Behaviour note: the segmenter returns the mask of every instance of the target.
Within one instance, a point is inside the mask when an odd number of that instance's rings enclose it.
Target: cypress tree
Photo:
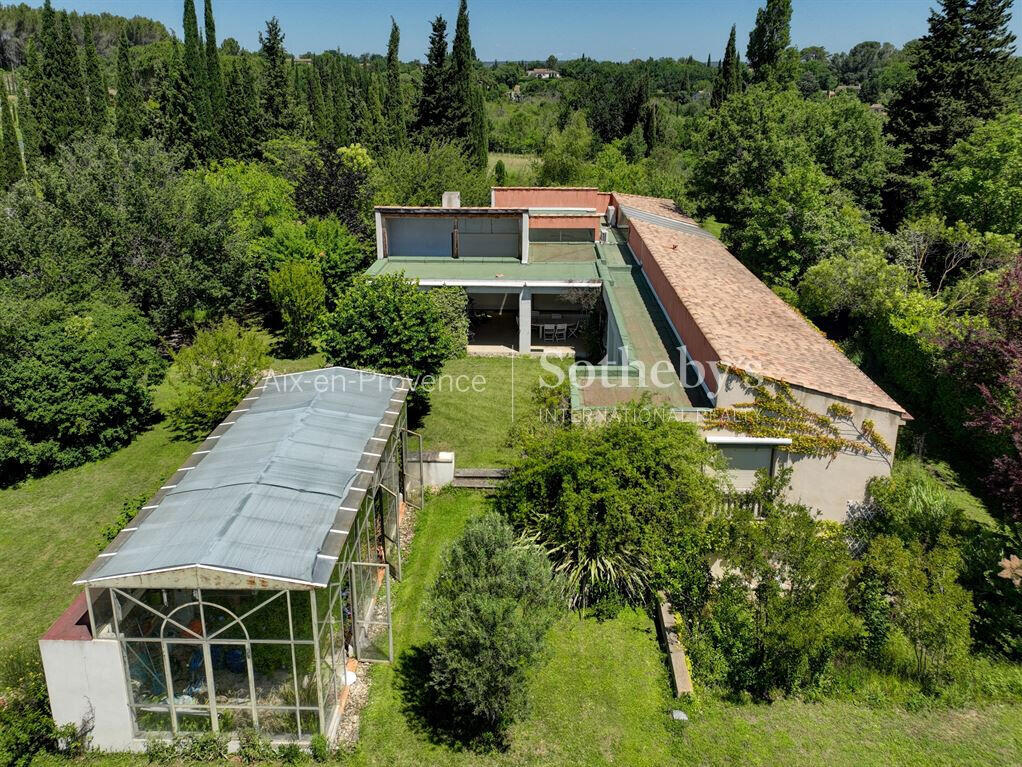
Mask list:
[[[265,116],[267,132],[271,135],[275,135],[291,126],[292,122],[292,115],[287,68],[287,55],[284,45],[284,37],[277,18],[273,17],[266,24],[266,33],[259,36],[261,46],[260,53],[264,61],[264,70],[263,85],[260,95],[261,107]]]
[[[34,39],[30,38],[26,48],[25,77],[19,81],[17,118],[22,140],[23,158],[26,168],[32,169],[40,154],[40,128],[38,118],[40,94],[44,91],[41,55]]]
[[[210,120],[212,130],[211,143],[212,157],[224,157],[227,153],[227,148],[223,139],[225,123],[226,99],[224,80],[217,43],[214,17],[212,7],[212,0],[205,0],[204,6],[206,78],[211,115]]]
[[[468,12],[466,0],[460,0],[452,51],[450,87],[451,94],[450,115],[450,126],[455,136],[462,139],[467,138],[471,129],[473,100],[472,93],[472,69],[473,51],[470,38]]]
[[[232,155],[240,158],[247,159],[254,156],[261,139],[259,105],[255,87],[254,74],[247,58],[243,58],[230,67],[227,79],[224,127],[226,144],[230,147]]]
[[[328,144],[331,139],[331,128],[327,121],[327,116],[320,76],[314,64],[310,71],[306,73],[306,87],[312,135],[316,142],[320,144]]]
[[[175,38],[172,42],[172,52],[168,76],[168,85],[164,108],[164,142],[168,147],[182,150],[185,163],[194,166],[199,159],[197,149],[197,134],[199,127],[191,76],[181,54],[181,46]]]
[[[130,59],[130,45],[126,33],[122,31],[117,50],[117,96],[115,108],[115,134],[118,138],[129,140],[141,138],[142,110],[142,97]]]
[[[449,115],[450,75],[447,57],[447,23],[439,14],[432,22],[427,59],[423,68],[422,85],[415,128],[424,144],[428,144],[435,135],[442,132]]]
[[[183,64],[182,75],[187,81],[187,88],[192,94],[195,119],[195,129],[192,140],[199,158],[213,156],[211,143],[214,132],[212,122],[206,59],[202,41],[198,31],[197,19],[194,0],[185,0],[183,21],[184,37]]]
[[[0,190],[5,190],[24,175],[24,170],[16,133],[12,106],[6,88],[0,79]]]
[[[911,175],[924,172],[956,142],[971,131],[977,120],[987,119],[1006,108],[1012,97],[1014,37],[1007,29],[1011,4],[1006,0],[941,0],[939,9],[930,13],[928,33],[919,40],[913,65],[915,78],[891,103],[887,128],[893,139],[905,149],[903,171]]]
[[[741,75],[738,56],[736,48],[736,28],[733,24],[722,62],[721,66],[717,71],[712,88],[711,103],[711,108],[718,108],[728,97],[741,90]]]
[[[330,76],[332,81],[334,142],[336,146],[348,146],[352,141],[352,111],[349,96],[349,87],[347,78],[344,71],[344,64],[339,56],[331,56],[329,63]]]
[[[388,145],[393,146],[404,146],[407,142],[406,126],[401,92],[399,50],[400,32],[395,20],[391,17],[392,25],[388,45],[386,61],[386,85],[384,110],[386,117],[388,132]]]
[[[77,42],[72,29],[69,14],[61,12],[60,57],[60,64],[67,87],[67,93],[64,105],[66,125],[70,136],[76,135],[87,127],[89,120],[88,95],[85,85],[82,62]]]
[[[98,53],[96,49],[91,19],[86,15],[83,26],[84,46],[84,74],[89,105],[88,126],[89,130],[94,133],[101,133],[107,122],[107,89]]]

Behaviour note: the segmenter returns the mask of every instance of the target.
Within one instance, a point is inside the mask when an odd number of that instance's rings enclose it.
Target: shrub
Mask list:
[[[321,733],[316,733],[310,739],[310,752],[314,761],[322,763],[328,761],[331,755],[331,750],[327,740]]]
[[[961,556],[945,535],[928,552],[918,541],[907,544],[893,536],[881,535],[874,539],[864,560],[864,565],[882,583],[890,608],[891,622],[900,629],[913,646],[915,657],[915,675],[927,686],[936,686],[949,680],[967,655],[970,642],[969,625],[973,610],[971,596],[957,581],[961,566]]]
[[[293,356],[305,356],[313,350],[314,346],[312,337],[325,309],[325,289],[323,279],[317,267],[304,260],[288,260],[269,276],[269,290],[271,298],[280,313],[286,351]]]
[[[307,760],[308,756],[299,744],[295,742],[279,744],[276,749],[276,755],[278,760],[282,763],[288,765],[293,765],[301,763]]]
[[[704,611],[691,621],[690,631],[704,635],[701,647],[711,646],[716,653],[719,675],[733,693],[747,692],[760,701],[817,686],[837,649],[857,637],[858,627],[844,601],[844,587],[852,563],[843,539],[817,522],[809,509],[784,498],[790,475],[790,467],[771,479],[762,472],[753,494],[755,504],[729,508],[729,536],[723,547],[722,565],[728,576],[714,586]],[[701,659],[694,656],[694,668],[699,672]],[[761,520],[753,517],[755,507],[760,508]]]
[[[178,750],[183,759],[193,762],[220,762],[226,760],[228,756],[228,738],[225,733],[204,732],[190,737],[181,741]]]
[[[387,374],[406,376],[417,383],[424,377],[438,374],[452,349],[450,330],[437,304],[412,281],[397,273],[371,279],[357,277],[339,299],[335,310],[325,318],[323,348],[330,363]],[[411,403],[416,412],[421,412],[426,402],[424,393],[419,389],[411,396]]]
[[[971,629],[974,640],[987,651],[1004,657],[1015,662],[1022,660],[1022,589],[1015,585],[1011,579],[1003,576],[1003,561],[1012,555],[1022,555],[1022,524],[1000,525],[993,528],[980,528],[963,543],[962,552],[965,565],[961,583],[972,593],[976,609]]]
[[[721,454],[704,440],[693,425],[678,423],[668,411],[650,407],[648,401],[624,408],[612,421],[594,427],[538,430],[523,446],[523,454],[496,493],[496,507],[517,529],[544,547],[553,561],[556,571],[567,578],[576,605],[584,606],[600,599],[608,592],[619,592],[631,604],[644,604],[649,588],[668,590],[672,602],[685,611],[700,603],[710,582],[708,556],[712,539],[711,520],[721,501]]]
[[[890,477],[876,477],[868,483],[868,503],[860,513],[853,516],[849,524],[849,533],[864,544],[879,535],[893,535],[908,543],[919,542],[926,548],[932,548],[942,535],[960,535],[966,526],[963,512],[954,502],[944,485],[917,459],[910,458],[897,461]]]
[[[323,218],[310,218],[306,223],[307,236],[315,245],[318,255],[320,267],[326,289],[327,308],[333,310],[337,299],[349,285],[352,279],[363,271],[369,264],[374,256],[374,251],[368,244],[352,235],[344,225],[333,216],[328,216]]]
[[[179,744],[175,741],[169,741],[158,738],[150,738],[146,740],[145,751],[148,762],[156,764],[168,764],[174,761],[178,758],[179,750]]]
[[[258,332],[244,329],[231,319],[225,319],[216,327],[198,332],[194,342],[174,355],[174,364],[170,373],[170,383],[175,395],[167,409],[168,419],[172,428],[186,438],[195,439],[207,434],[229,413],[253,386],[268,363],[268,341]]]
[[[248,764],[262,762],[271,761],[276,754],[270,741],[253,728],[245,728],[238,734],[239,748],[238,754],[243,761]]]
[[[468,296],[464,288],[453,286],[431,288],[428,295],[435,305],[441,316],[443,324],[448,330],[449,344],[446,354],[448,359],[460,358],[465,356],[468,339],[469,322],[468,317]]]
[[[0,302],[0,391],[0,464],[3,468],[1,484],[13,483],[28,475],[74,466],[103,456],[124,445],[152,421],[150,386],[163,371],[163,363],[155,352],[156,336],[141,314],[127,304],[116,306],[99,299],[73,307],[55,300],[27,301],[11,299]]]
[[[427,685],[435,706],[449,712],[453,725],[470,741],[485,744],[501,744],[509,727],[526,709],[526,674],[543,647],[544,637],[556,617],[560,598],[549,563],[541,550],[517,541],[512,530],[498,515],[490,513],[469,522],[461,537],[445,557],[444,565],[430,595],[429,614],[434,636],[429,652],[432,659]]]
[[[43,751],[56,751],[58,747],[58,731],[51,716],[45,679],[38,657],[25,655],[7,655],[0,662],[0,767],[26,767],[36,753]]]

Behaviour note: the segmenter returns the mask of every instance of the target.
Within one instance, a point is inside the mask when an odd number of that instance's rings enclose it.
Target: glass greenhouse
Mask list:
[[[92,638],[115,640],[120,648],[135,738],[215,731],[230,734],[252,726],[272,738],[307,740],[312,734],[334,732],[358,661],[391,660],[390,579],[400,576],[400,520],[405,497],[408,380],[337,368],[300,374],[265,379],[213,433],[76,582],[85,587]]]

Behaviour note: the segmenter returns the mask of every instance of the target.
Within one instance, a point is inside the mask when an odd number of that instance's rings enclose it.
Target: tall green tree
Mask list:
[[[6,88],[0,83],[0,191],[5,190],[24,175],[24,170],[16,133],[12,106],[7,94]]]
[[[470,39],[469,20],[466,0],[460,0],[451,57],[451,101],[452,131],[456,137],[465,142],[466,153],[477,166],[484,167],[486,163],[486,122],[484,102],[481,92],[477,92],[474,70],[475,53]]]
[[[24,163],[27,169],[32,169],[40,154],[40,127],[38,118],[40,94],[44,92],[41,55],[34,38],[30,38],[26,47],[26,63],[24,69],[24,76],[16,79],[17,86],[18,106],[17,111],[19,128],[21,133]]]
[[[244,159],[253,158],[261,140],[261,117],[255,83],[255,76],[248,58],[244,57],[230,68],[228,76],[226,109],[225,109],[224,132],[227,145],[231,148],[232,155]]]
[[[731,95],[741,90],[741,74],[738,54],[736,48],[736,26],[732,26],[721,66],[717,71],[712,88],[711,107],[717,108]]]
[[[931,12],[928,32],[917,43],[912,67],[916,77],[891,101],[888,130],[894,141],[905,149],[903,171],[911,176],[925,171],[957,141],[969,134],[977,120],[987,119],[1004,110],[1012,96],[1014,37],[1007,29],[1011,4],[1009,0],[941,0],[940,8]]]
[[[197,135],[200,130],[194,95],[193,80],[182,57],[180,44],[174,39],[172,43],[172,49],[167,88],[164,101],[164,142],[169,147],[177,148],[183,151],[186,165],[195,165],[199,160]]]
[[[122,32],[118,46],[117,55],[117,98],[115,108],[115,135],[119,138],[128,140],[141,138],[142,120],[142,95],[136,79],[130,56],[130,45],[126,33]]]
[[[390,146],[402,146],[406,144],[407,138],[403,101],[401,93],[399,52],[400,36],[400,30],[395,20],[391,17],[392,25],[388,45],[386,61],[386,86],[384,111],[388,129],[388,142]]]
[[[54,12],[50,3],[46,0],[43,7],[38,35],[41,58],[41,70],[35,103],[39,108],[40,146],[43,154],[49,157],[54,155],[60,145],[68,141],[81,130],[88,112],[77,48],[66,14]]]
[[[346,146],[352,142],[352,110],[349,95],[348,77],[346,77],[344,63],[339,56],[330,56],[328,64],[329,75],[331,82],[333,116],[332,123],[334,132],[333,141],[336,146]]]
[[[212,156],[214,133],[209,93],[206,58],[201,37],[199,33],[194,0],[185,0],[183,24],[184,32],[183,67],[182,75],[186,78],[192,95],[196,124],[193,141],[198,157]]]
[[[305,83],[311,126],[311,135],[319,144],[325,144],[330,141],[332,132],[332,123],[327,112],[320,77],[314,66],[306,74]]]
[[[213,130],[211,138],[212,157],[221,157],[227,154],[228,148],[223,140],[225,124],[224,120],[226,112],[226,97],[223,73],[218,49],[214,17],[212,7],[212,0],[205,0],[204,7],[206,80],[211,116],[211,126]]]
[[[259,37],[261,47],[260,51],[264,64],[262,87],[260,94],[261,107],[265,118],[267,131],[273,136],[292,126],[293,118],[287,69],[287,53],[284,47],[284,36],[277,18],[273,17],[266,22],[265,36],[262,32]]]
[[[484,94],[481,84],[473,83],[472,88],[470,131],[467,142],[467,151],[469,158],[477,168],[486,168],[488,161],[488,127],[486,118]]]
[[[415,124],[415,131],[424,143],[436,138],[442,133],[450,113],[450,73],[447,49],[447,24],[444,18],[439,15],[433,20],[426,62],[423,68],[421,92]]]
[[[92,133],[101,133],[107,122],[107,88],[99,56],[96,48],[91,17],[86,15],[83,26],[83,63],[85,83],[87,92],[89,109],[88,116],[88,128]]]
[[[747,60],[751,69],[754,82],[764,82],[773,81],[783,85],[789,85],[796,79],[798,66],[797,52],[790,50],[790,24],[792,12],[791,0],[767,0],[765,7],[758,9],[754,27],[750,34],[747,52]]]

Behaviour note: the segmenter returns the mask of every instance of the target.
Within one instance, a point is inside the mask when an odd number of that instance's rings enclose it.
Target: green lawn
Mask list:
[[[531,174],[539,160],[538,156],[534,154],[525,154],[498,152],[489,152],[488,157],[488,171],[492,173],[497,161],[502,161],[509,172],[513,172],[525,174]]]
[[[508,431],[514,418],[520,417],[533,409],[532,398],[533,389],[542,376],[553,383],[553,374],[542,370],[539,357],[468,357],[448,362],[443,371],[443,375],[430,396],[431,409],[421,429],[426,450],[454,451],[456,466],[460,468],[498,467],[508,465],[515,454],[506,444]],[[571,360],[552,360],[566,368]]]
[[[530,686],[532,715],[514,728],[512,748],[505,754],[478,754],[435,744],[405,715],[394,668],[384,665],[374,670],[369,702],[363,713],[360,742],[351,763],[392,767],[438,765],[595,765],[611,763],[626,765],[660,765],[670,762],[667,712],[667,679],[650,619],[644,614],[628,610],[616,619],[603,623],[568,615],[550,633],[548,658],[535,670]],[[428,640],[429,630],[424,608],[426,591],[438,573],[442,555],[470,517],[484,507],[484,497],[473,491],[447,491],[431,499],[419,517],[415,539],[402,582],[395,589],[394,630],[396,655]]]
[[[101,532],[113,521],[126,501],[153,494],[194,449],[194,443],[175,439],[164,424],[159,424],[107,458],[0,490],[0,636],[0,650],[30,648],[79,591],[71,583],[102,549]],[[272,359],[271,368],[283,373],[319,367],[325,363],[321,354],[297,360]],[[166,404],[171,394],[166,382],[153,391],[157,409]]]

